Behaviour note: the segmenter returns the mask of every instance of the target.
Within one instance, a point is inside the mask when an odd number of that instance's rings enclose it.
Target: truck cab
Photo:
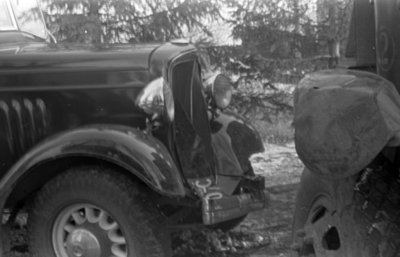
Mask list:
[[[400,199],[399,169],[400,165],[400,98],[399,94],[400,86],[400,29],[400,1],[392,0],[355,0],[352,12],[352,17],[346,57],[354,58],[354,64],[346,69],[325,70],[307,75],[298,85],[295,95],[295,140],[297,153],[305,165],[296,201],[296,207],[293,223],[293,248],[296,256],[315,256],[319,257],[336,256],[353,256],[370,257],[377,256],[392,257],[399,256],[400,248],[400,221],[399,217]]]

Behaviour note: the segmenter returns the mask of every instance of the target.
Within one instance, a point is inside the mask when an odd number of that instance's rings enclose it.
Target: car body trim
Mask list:
[[[9,14],[10,14],[13,25],[13,27],[10,27],[9,31],[14,30],[19,30],[18,25],[16,21],[15,15],[11,7],[11,4],[9,0],[5,0],[6,2]]]
[[[55,86],[51,85],[47,86],[18,86],[0,87],[0,92],[28,92],[49,91],[57,91],[64,90],[62,91],[79,90],[85,90],[90,89],[94,90],[101,89],[109,89],[111,85],[107,84],[96,84],[94,85],[66,85],[58,86],[60,85]],[[141,82],[130,82],[126,84],[113,84],[112,87],[114,89],[126,88],[139,87],[143,87],[143,83]]]

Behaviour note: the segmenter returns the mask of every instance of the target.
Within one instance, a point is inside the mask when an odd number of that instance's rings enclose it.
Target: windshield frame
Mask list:
[[[37,20],[43,28],[43,33],[37,34],[39,33],[35,33],[32,31],[26,30],[21,27],[19,23],[20,22],[16,15],[16,11],[13,6],[12,0],[0,0],[2,2],[6,4],[6,7],[11,20],[12,25],[10,26],[4,26],[0,28],[0,32],[3,31],[15,31],[23,33],[28,34],[33,37],[47,41],[51,41],[52,37],[49,33],[46,24],[42,10],[41,10],[39,2],[36,0],[31,0],[36,4],[36,8],[37,6],[39,12],[39,16]]]
[[[6,5],[7,10],[10,17],[11,18],[12,26],[6,27],[4,27],[0,28],[0,31],[19,31],[19,28],[16,20],[15,15],[10,2],[9,0],[0,0],[0,1],[4,1]]]

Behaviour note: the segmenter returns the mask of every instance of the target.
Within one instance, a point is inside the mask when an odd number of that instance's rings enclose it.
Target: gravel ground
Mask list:
[[[291,256],[290,245],[291,224],[294,211],[294,202],[300,176],[303,166],[298,159],[295,151],[294,144],[283,145],[278,145],[266,144],[264,153],[254,155],[251,160],[256,173],[266,177],[266,185],[271,195],[271,202],[269,207],[263,210],[249,214],[245,220],[236,228],[229,232],[215,231],[205,229],[184,231],[175,237],[176,242],[176,237],[184,243],[178,246],[174,246],[175,257],[186,256],[207,256],[266,257],[287,257]],[[22,216],[19,222],[20,226],[16,228],[12,231],[12,253],[11,257],[29,257],[26,244],[26,233],[24,225],[26,217]]]

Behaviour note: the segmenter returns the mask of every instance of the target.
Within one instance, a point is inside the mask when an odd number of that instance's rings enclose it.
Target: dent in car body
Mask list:
[[[238,114],[228,110],[225,110],[212,120],[210,124],[211,126],[214,149],[218,158],[217,157],[218,165],[218,174],[231,175],[241,175],[250,171],[251,167],[248,159],[252,154],[264,151],[264,147],[260,136],[256,129],[251,124]]]

